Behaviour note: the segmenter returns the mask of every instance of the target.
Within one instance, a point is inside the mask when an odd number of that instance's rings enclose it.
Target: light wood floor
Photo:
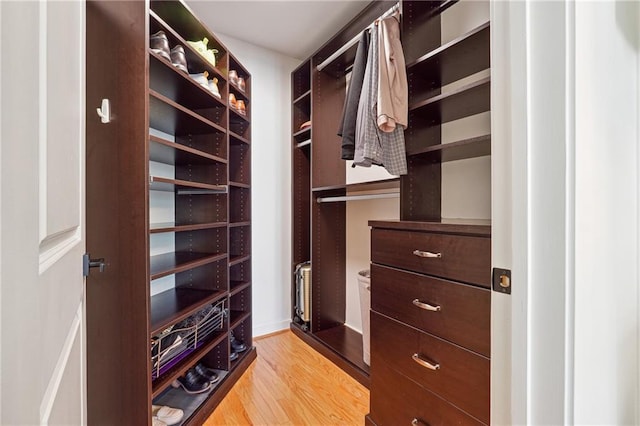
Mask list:
[[[277,334],[254,340],[259,356],[232,389],[206,422],[204,426],[225,425],[362,425],[369,408],[369,391],[364,387],[294,335],[288,330]]]

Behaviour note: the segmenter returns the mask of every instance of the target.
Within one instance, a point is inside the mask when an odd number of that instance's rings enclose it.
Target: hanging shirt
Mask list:
[[[408,89],[404,55],[400,38],[399,16],[395,14],[379,22],[379,78],[377,108],[377,125],[383,132],[392,132],[398,124],[406,128],[408,124]]]

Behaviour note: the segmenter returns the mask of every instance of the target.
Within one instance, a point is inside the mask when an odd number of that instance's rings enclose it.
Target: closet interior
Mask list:
[[[87,248],[107,259],[103,273],[92,273],[87,277],[88,421],[92,424],[152,424],[152,406],[167,406],[184,411],[180,424],[202,424],[257,355],[252,343],[251,213],[251,74],[182,1],[120,2],[92,2],[87,3],[87,117],[93,117],[103,98],[111,103],[111,123],[87,119]],[[207,376],[195,367],[207,367]]]
[[[310,262],[311,274],[308,315],[300,315],[295,275],[292,284],[292,331],[371,389],[371,411],[367,418],[367,424],[397,424],[401,418],[413,424],[489,423],[489,387],[491,241],[490,30],[488,2],[440,1],[374,1],[292,73],[292,175],[293,239],[292,276],[297,264]],[[353,184],[348,166],[341,158],[341,139],[336,135],[345,98],[346,76],[352,67],[359,33],[396,4],[401,13],[401,36],[407,69],[409,122],[404,134],[408,173],[400,177],[378,178]],[[360,214],[368,217],[371,230],[370,264],[371,270],[371,367],[363,362],[363,336],[349,325],[347,293],[357,283],[347,257],[349,212],[363,197],[393,197],[395,192],[400,198],[393,220],[380,220],[375,211]],[[445,368],[457,362],[470,366],[470,379],[464,379],[466,372]],[[442,345],[439,353],[429,354],[429,346]],[[311,128],[301,130],[300,125],[310,119]]]

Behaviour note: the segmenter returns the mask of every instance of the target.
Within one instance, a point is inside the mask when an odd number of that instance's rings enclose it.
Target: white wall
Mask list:
[[[299,60],[220,34],[216,34],[227,47],[251,74],[252,164],[252,253],[253,329],[254,337],[289,327],[291,311],[291,279],[290,275],[291,253],[291,141],[290,124],[291,114],[290,73],[300,64]]]
[[[640,122],[640,5],[636,2],[575,2],[575,209],[575,349],[573,417],[575,424],[639,424],[638,361],[639,306],[638,301],[639,218],[638,201]]]

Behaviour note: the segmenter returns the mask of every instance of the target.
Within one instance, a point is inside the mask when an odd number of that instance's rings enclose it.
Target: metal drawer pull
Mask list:
[[[413,254],[419,257],[428,258],[441,258],[443,254],[439,253],[434,253],[426,251],[419,250],[415,250],[414,249]]]
[[[437,364],[433,364],[423,359],[419,356],[420,355],[416,353],[412,355],[412,358],[415,362],[424,367],[433,370],[439,370],[441,365]]]
[[[429,426],[428,423],[426,423],[422,421],[417,418],[414,418],[411,423],[412,426],[420,426],[424,425],[425,426]]]
[[[415,306],[424,310],[431,311],[441,311],[441,306],[437,305],[435,306],[425,303],[419,301],[419,299],[414,299],[412,302]]]

